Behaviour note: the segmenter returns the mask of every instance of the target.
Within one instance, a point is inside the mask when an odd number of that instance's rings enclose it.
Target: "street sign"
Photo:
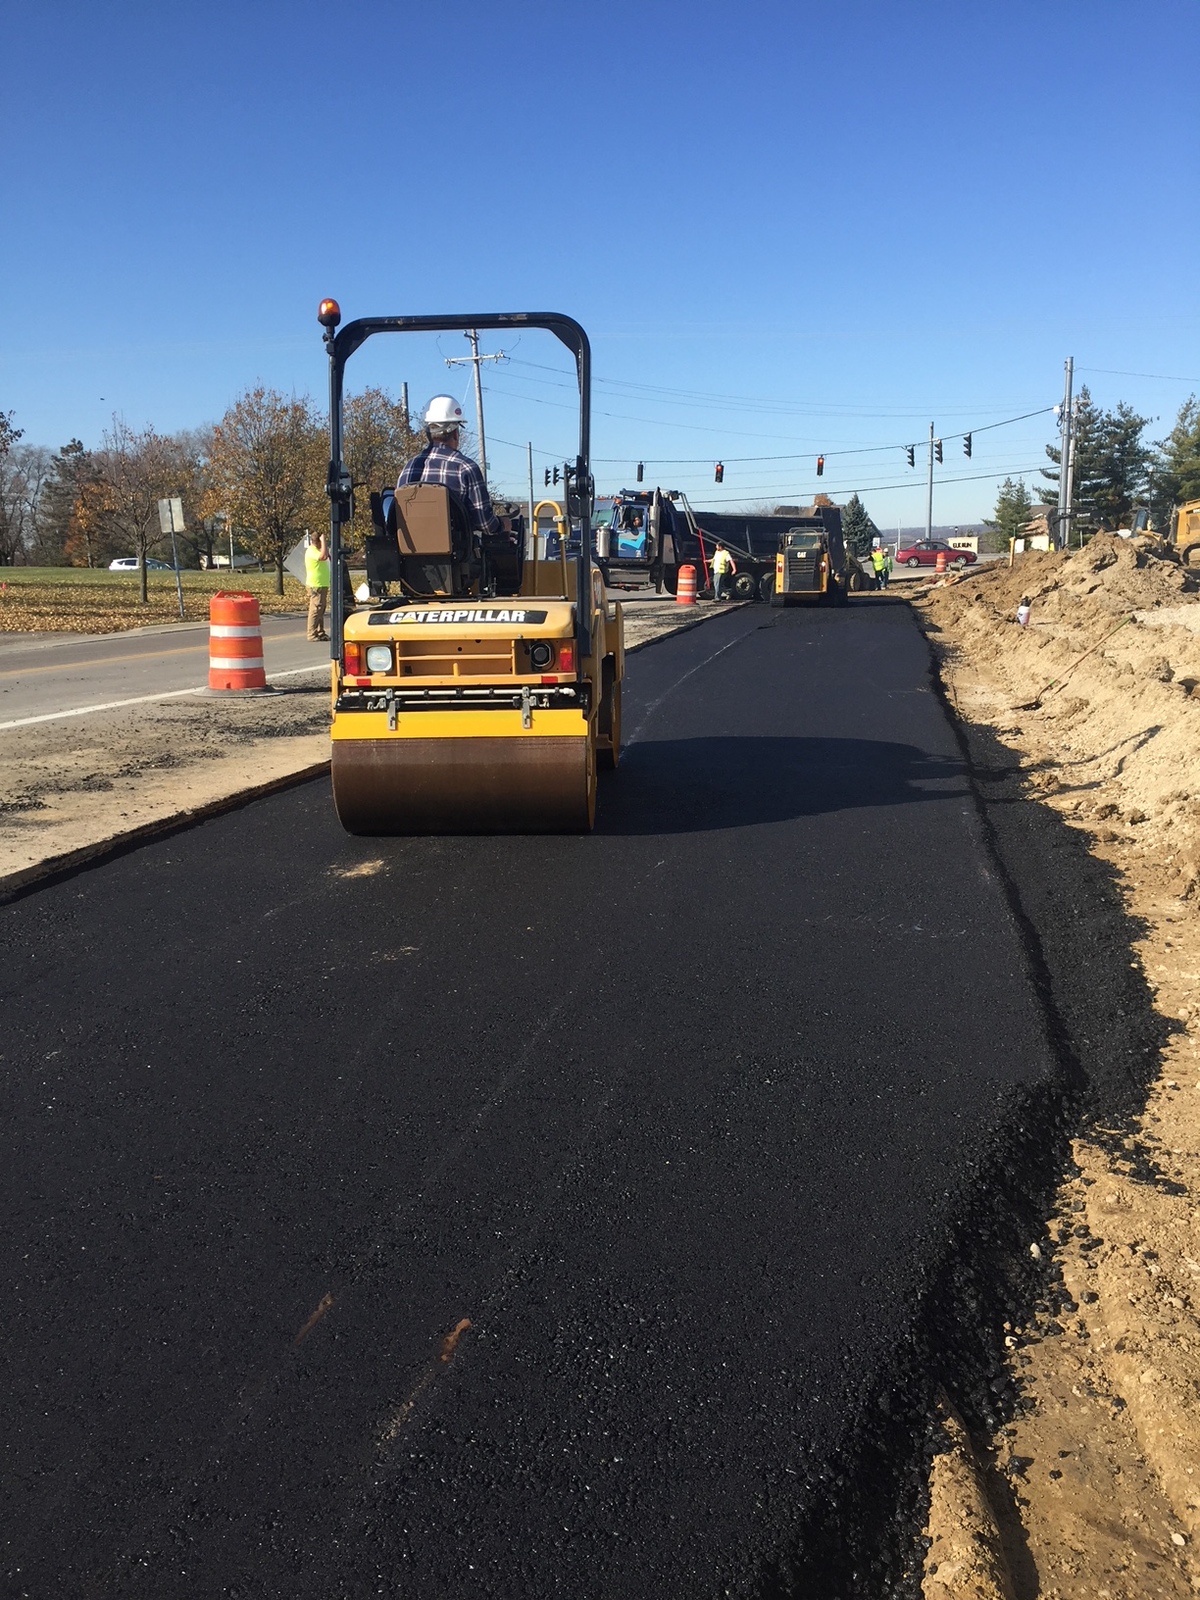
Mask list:
[[[181,498],[165,498],[158,501],[158,510],[161,532],[165,535],[184,532],[185,528]]]
[[[173,565],[176,579],[178,604],[180,619],[184,618],[185,611],[176,538],[176,534],[185,531],[181,498],[160,498],[157,503],[162,535],[170,535],[172,542]]]

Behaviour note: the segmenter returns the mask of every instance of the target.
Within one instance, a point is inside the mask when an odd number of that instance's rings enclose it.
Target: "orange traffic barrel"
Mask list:
[[[212,596],[210,604],[209,691],[222,693],[256,691],[261,692],[267,688],[263,651],[259,603],[253,595],[242,592],[219,592]]]
[[[692,605],[696,604],[697,582],[697,576],[695,566],[688,564],[679,568],[678,575],[676,600],[679,605]]]
[[[944,575],[947,569],[947,558],[945,550],[938,550],[936,557],[936,573],[939,575]]]

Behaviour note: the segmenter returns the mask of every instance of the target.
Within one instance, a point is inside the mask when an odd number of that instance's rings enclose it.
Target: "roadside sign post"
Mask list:
[[[171,535],[174,569],[176,578],[178,606],[180,619],[184,618],[184,606],[176,537],[177,532],[184,532],[184,522],[181,497],[159,499],[158,508],[161,532]]]

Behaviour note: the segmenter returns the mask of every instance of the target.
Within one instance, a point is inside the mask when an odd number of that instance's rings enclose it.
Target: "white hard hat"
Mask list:
[[[462,427],[464,418],[461,405],[453,396],[442,394],[433,397],[430,401],[424,417],[426,425],[449,427]]]

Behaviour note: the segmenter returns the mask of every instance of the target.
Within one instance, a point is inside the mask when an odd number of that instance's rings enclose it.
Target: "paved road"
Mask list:
[[[625,762],[602,786],[600,829],[590,838],[351,840],[338,830],[323,781],[269,798],[30,895],[1,911],[3,1272],[9,1381],[0,1400],[5,1592],[25,1596],[339,1596],[654,1597],[761,1594],[761,1572],[828,1503],[818,1474],[887,1384],[974,1159],[1018,1090],[1054,1074],[1010,917],[989,867],[953,737],[930,686],[926,649],[905,606],[880,602],[835,612],[740,609],[631,657]]]
[[[103,636],[22,642],[9,635],[0,651],[0,729],[13,722],[139,698],[200,690],[208,683],[208,624],[184,624],[174,627]],[[296,675],[297,670],[315,666],[328,671],[328,647],[306,642],[304,618],[266,616],[263,620],[264,655],[268,677]]]

